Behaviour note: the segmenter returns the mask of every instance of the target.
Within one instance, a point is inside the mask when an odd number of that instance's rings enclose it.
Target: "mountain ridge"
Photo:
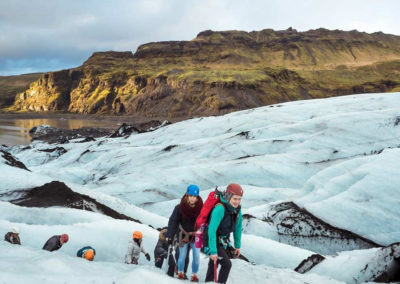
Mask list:
[[[390,35],[379,32],[371,34],[355,31],[346,31],[319,29],[302,32],[290,28],[281,32],[267,29],[258,32],[230,31],[213,32],[209,30],[201,32],[192,41],[172,41],[154,42],[141,45],[134,54],[130,51],[122,52],[111,51],[94,53],[80,67],[54,72],[45,73],[25,91],[18,94],[14,103],[8,110],[15,111],[65,111],[73,113],[136,114],[148,117],[160,116],[168,118],[217,115],[250,108],[293,100],[320,98],[359,93],[400,91],[400,36]]]

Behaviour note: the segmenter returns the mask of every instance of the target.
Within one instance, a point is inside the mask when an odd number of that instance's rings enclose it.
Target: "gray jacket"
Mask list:
[[[44,250],[53,251],[58,250],[62,246],[60,242],[60,235],[56,235],[54,236],[53,236],[49,239],[48,240],[43,247]]]
[[[138,243],[133,239],[130,239],[128,243],[128,249],[125,258],[125,263],[130,264],[137,264],[140,256],[140,252],[144,253],[142,254],[147,254],[146,250],[143,248],[143,244],[141,242],[139,247]]]

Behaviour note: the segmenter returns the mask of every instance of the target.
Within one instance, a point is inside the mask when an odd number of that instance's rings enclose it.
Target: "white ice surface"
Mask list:
[[[165,226],[172,209],[178,203],[188,184],[194,183],[200,186],[203,198],[216,185],[225,186],[232,182],[241,183],[244,189],[243,211],[261,215],[271,202],[293,201],[330,224],[353,231],[380,244],[389,244],[400,240],[398,200],[400,196],[400,168],[398,164],[400,157],[400,93],[388,93],[349,96],[318,100],[293,102],[238,112],[219,117],[197,118],[163,127],[153,132],[132,135],[128,138],[101,138],[94,142],[51,145],[37,141],[31,144],[31,150],[13,146],[10,152],[27,166],[32,173],[6,165],[0,159],[0,195],[7,192],[41,185],[52,180],[64,181],[72,190],[89,195],[118,211],[156,227]],[[103,218],[69,224],[77,213],[72,209],[61,209],[56,213],[53,208],[24,212],[17,210],[17,215],[0,215],[0,229],[5,233],[11,225],[17,224],[28,234],[21,239],[32,250],[38,249],[50,235],[68,230],[80,242],[65,248],[65,253],[69,255],[88,242],[100,248],[98,261],[115,262],[122,259],[129,234],[138,226],[149,236],[146,247],[153,250],[158,233],[145,225]],[[282,267],[285,262],[291,270],[295,263],[307,253],[299,249],[282,246],[268,239],[273,232],[264,232],[257,236],[244,235],[243,249],[247,257],[257,260],[261,265],[247,267],[260,279],[288,273],[293,281],[299,276],[269,266]],[[54,215],[53,223],[36,224],[31,216]],[[38,151],[63,146],[68,152],[59,157],[53,153]],[[251,275],[239,269],[232,272],[233,278],[236,272],[245,279]],[[86,239],[82,237],[86,229],[95,231],[99,237],[89,233]],[[2,202],[0,210],[16,210]],[[274,257],[282,250],[284,262]],[[147,268],[137,268],[137,273],[147,274]],[[89,214],[78,218],[98,218]],[[262,259],[269,253],[271,261]],[[46,274],[35,270],[40,278]],[[175,144],[168,152],[164,149]],[[63,223],[61,216],[69,220]],[[108,237],[107,246],[102,243]],[[0,265],[6,265],[6,257]],[[289,257],[292,249],[294,258]]]

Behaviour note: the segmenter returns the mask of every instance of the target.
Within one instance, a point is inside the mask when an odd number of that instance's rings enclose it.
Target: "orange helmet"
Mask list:
[[[92,261],[94,259],[94,255],[95,255],[93,250],[90,249],[88,250],[84,253],[84,258],[90,261]]]
[[[143,235],[140,231],[135,231],[133,234],[133,239],[142,239]]]

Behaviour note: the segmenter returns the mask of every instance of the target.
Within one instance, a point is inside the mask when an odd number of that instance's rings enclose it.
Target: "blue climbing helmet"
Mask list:
[[[190,184],[187,188],[186,194],[194,196],[199,196],[199,187],[196,185],[191,184],[191,186]]]

